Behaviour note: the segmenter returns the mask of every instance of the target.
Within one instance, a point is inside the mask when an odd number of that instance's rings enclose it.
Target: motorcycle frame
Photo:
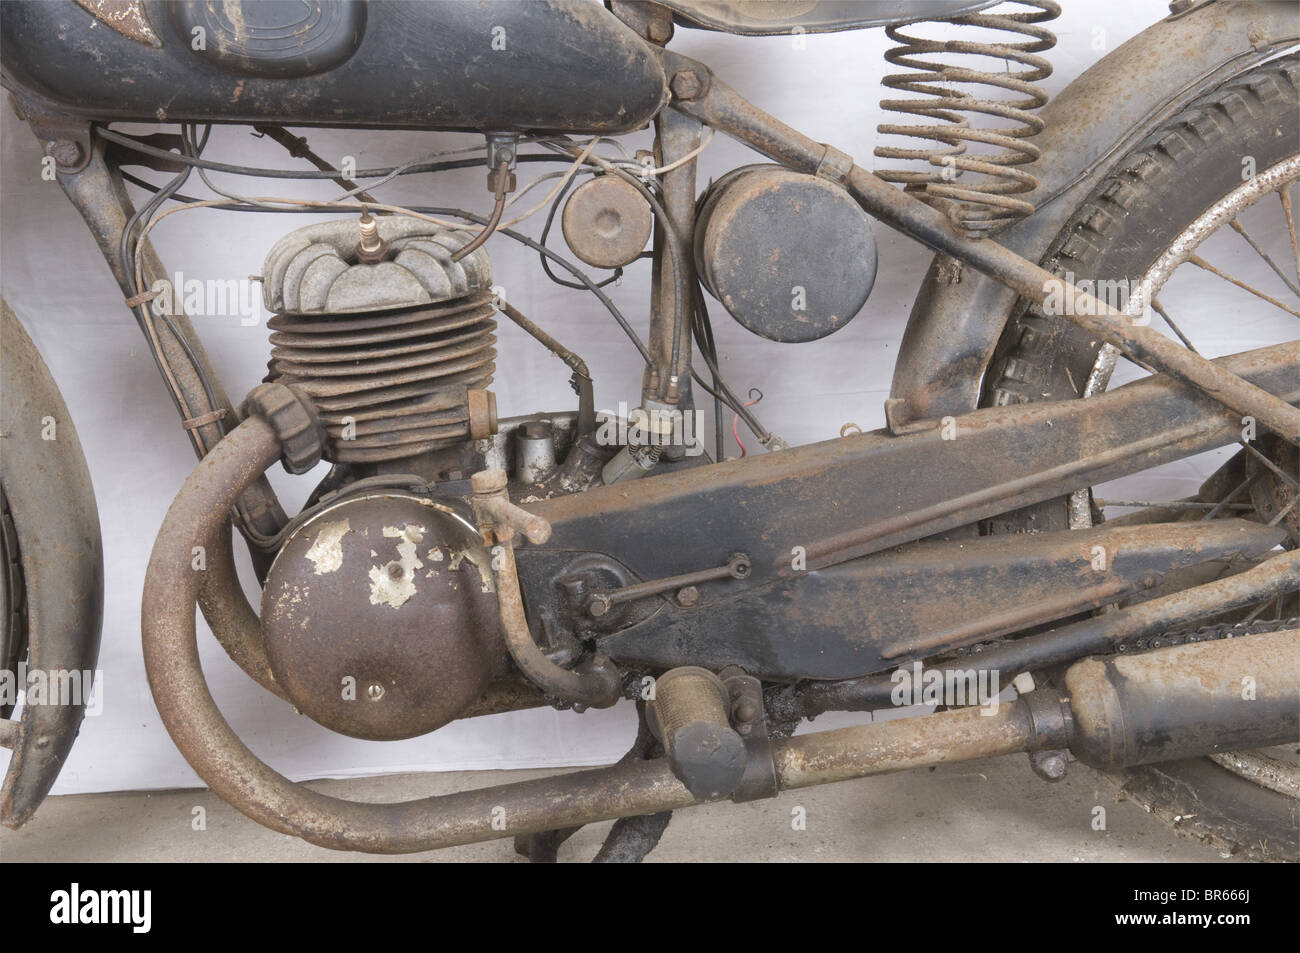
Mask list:
[[[677,95],[655,118],[663,163],[671,163],[693,149],[704,125],[728,134],[785,167],[837,181],[873,216],[975,272],[960,286],[936,282],[937,259],[917,301],[896,371],[888,423],[895,435],[933,430],[940,415],[970,411],[978,400],[979,380],[1009,311],[1019,297],[1041,302],[1059,281],[1031,260],[1060,228],[1060,213],[1074,206],[1068,199],[1112,156],[1123,153],[1124,134],[1096,137],[1107,155],[1098,155],[1096,145],[1070,151],[1081,130],[1065,128],[1066,141],[1045,152],[1044,164],[1059,171],[1039,191],[1056,189],[1050,214],[1040,212],[994,239],[969,239],[955,230],[942,213],[875,177],[833,147],[817,143],[749,104],[698,62],[663,49],[659,52],[667,77],[692,76],[693,95]],[[1129,62],[1154,64],[1121,77],[1105,76],[1106,100],[1118,102],[1118,84],[1141,91],[1133,105],[1108,112],[1118,126],[1144,105],[1147,126],[1203,89],[1295,42],[1294,20],[1282,2],[1234,4],[1211,3],[1157,25],[1126,47]],[[24,104],[25,116],[58,164],[58,180],[95,237],[125,296],[135,295],[134,283],[116,261],[117,241],[132,209],[120,176],[89,124]],[[1300,412],[1232,371],[1163,346],[1150,332],[1129,326],[1124,316],[1097,301],[1094,331],[1133,359],[1202,391],[1214,391],[1218,400],[1238,414],[1249,414],[1294,443],[1300,434]],[[649,340],[656,367],[642,382],[643,399],[667,398],[667,364],[675,331],[689,368],[690,328],[671,313],[675,284],[691,286],[689,239],[694,223],[695,162],[687,162],[663,176],[664,204],[669,218],[657,232]],[[161,330],[160,339],[196,417],[230,407],[188,318],[179,313],[173,317],[177,335]],[[1169,44],[1173,35],[1181,50],[1197,44],[1196,75],[1170,96],[1163,92],[1153,51]],[[258,533],[272,532],[285,518],[264,476],[241,497],[241,507]],[[190,429],[197,451],[217,445],[222,434],[210,421]],[[674,274],[663,243],[680,240],[687,274]],[[153,248],[145,244],[146,284],[167,274]],[[215,407],[185,352],[194,355],[214,387]],[[87,639],[84,630],[52,635],[61,640]],[[1109,56],[1090,71],[1115,72]],[[677,399],[690,403],[688,382]],[[1088,81],[1094,97],[1103,79]]]

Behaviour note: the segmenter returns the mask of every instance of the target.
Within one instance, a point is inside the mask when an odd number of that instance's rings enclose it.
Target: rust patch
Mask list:
[[[161,42],[149,23],[141,0],[75,0],[75,2],[98,20],[117,32],[135,41],[157,48],[161,47]]]

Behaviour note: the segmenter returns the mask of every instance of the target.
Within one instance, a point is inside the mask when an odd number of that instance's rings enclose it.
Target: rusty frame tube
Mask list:
[[[194,613],[203,575],[191,568],[192,546],[209,544],[227,525],[225,513],[242,491],[280,457],[280,446],[268,422],[250,416],[197,465],[168,511],[150,559],[142,607],[143,644],[147,675],[162,719],[178,748],[204,781],[221,797],[263,825],[325,847],[387,853],[413,852],[630,816],[659,813],[700,803],[673,775],[665,759],[634,762],[526,782],[394,804],[357,803],[323,795],[287,779],[260,761],[240,740],[218,710],[205,681],[198,656]],[[783,740],[774,747],[785,787],[797,787],[923,765],[1021,750],[1033,742],[1032,725],[1025,712],[1016,708],[974,721],[965,710]],[[493,828],[496,808],[505,809],[506,829]]]
[[[236,572],[229,530],[216,535],[208,551],[208,570],[199,603],[216,638],[242,670],[270,692],[284,696],[271,677],[257,617],[243,593]],[[88,227],[124,295],[134,294],[131,276],[123,272],[117,252],[121,235],[133,211],[121,177],[105,157],[105,141],[94,137],[86,164],[77,172],[58,172],[59,184]],[[232,408],[189,317],[178,309],[170,321],[184,341],[183,345],[165,323],[156,329],[164,352],[188,404],[199,415],[213,411],[198,370],[206,376],[218,405]],[[243,511],[254,524],[253,529],[264,535],[274,534],[288,520],[264,475],[249,487],[240,500]],[[145,282],[169,278],[162,262],[148,237],[142,239]],[[214,421],[195,428],[208,447],[217,445],[222,434]],[[269,568],[270,556],[250,546],[256,566],[260,559]],[[199,369],[191,364],[186,348],[197,358]]]
[[[133,276],[124,272],[117,252],[122,233],[134,210],[118,170],[106,160],[104,140],[94,138],[87,163],[79,172],[58,172],[57,179],[66,196],[84,220],[125,297],[135,294]],[[233,408],[188,316],[179,309],[169,317],[182,342],[164,322],[156,327],[161,347],[189,407],[198,417],[224,407]],[[252,485],[239,503],[246,518],[253,524],[249,529],[265,536],[273,535],[288,521],[269,482],[264,478]],[[149,238],[141,238],[144,281],[148,285],[159,279],[171,280]],[[197,453],[200,448],[193,435],[200,436],[205,446],[214,447],[222,435],[215,421],[195,427],[190,439]],[[206,377],[218,407],[213,407],[198,372]],[[260,559],[269,567],[270,556],[253,548],[255,563]],[[189,355],[193,353],[198,365],[192,364]]]
[[[691,374],[692,323],[690,317],[692,296],[690,292],[695,282],[692,237],[694,232],[697,160],[693,158],[663,174],[663,205],[668,220],[656,223],[652,275],[652,298],[648,346],[654,358],[654,367],[647,367],[643,377],[642,400],[669,403],[688,411],[693,405]],[[699,122],[680,112],[662,109],[654,120],[660,162],[670,165],[700,145],[702,127]],[[673,262],[679,263],[683,274],[678,274]],[[685,313],[676,314],[679,301]]]
[[[1067,282],[993,240],[968,238],[954,228],[945,214],[855,164],[845,172],[835,170],[836,150],[813,140],[751,104],[715,76],[703,63],[664,50],[661,55],[670,74],[694,73],[703,89],[688,100],[674,100],[673,107],[732,137],[791,169],[810,174],[830,174],[871,214],[936,251],[946,253],[1007,286],[1037,305],[1043,305],[1054,294],[1064,298]],[[1064,316],[1141,365],[1198,388],[1232,410],[1249,416],[1292,443],[1300,442],[1300,410],[1149,328],[1135,325],[1132,318],[1082,290],[1074,289],[1075,308]]]

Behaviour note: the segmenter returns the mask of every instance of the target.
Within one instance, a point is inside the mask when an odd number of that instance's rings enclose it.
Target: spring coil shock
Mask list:
[[[925,160],[937,170],[878,169],[880,178],[903,185],[908,191],[922,191],[927,201],[946,209],[954,224],[972,237],[980,237],[1003,225],[1033,213],[1034,205],[1017,196],[1037,188],[1037,178],[1018,167],[1037,160],[1041,151],[1027,140],[1042,130],[1045,122],[1033,112],[1047,102],[1047,93],[1033,83],[1052,74],[1051,63],[1037,54],[1052,49],[1057,37],[1041,24],[1059,17],[1061,7],[1050,0],[1008,0],[1034,9],[1015,13],[972,14],[941,22],[1001,31],[1029,37],[1021,42],[996,43],[959,40],[935,41],[911,35],[896,25],[885,29],[889,38],[900,44],[885,52],[887,62],[914,72],[887,75],[881,82],[890,89],[917,94],[922,98],[881,100],[884,111],[913,115],[931,121],[929,125],[881,124],[876,131],[938,142],[939,148],[876,147],[874,154],[882,159]],[[954,54],[1004,60],[1008,66],[1004,72],[988,72],[919,57],[934,54]],[[953,87],[957,84],[994,87],[1022,98],[990,100]],[[981,114],[1017,124],[1001,128],[973,128],[966,113]],[[965,152],[972,141],[999,151],[975,155]],[[956,181],[961,172],[980,174],[982,179],[967,184]],[[1024,68],[1013,71],[1012,62]]]

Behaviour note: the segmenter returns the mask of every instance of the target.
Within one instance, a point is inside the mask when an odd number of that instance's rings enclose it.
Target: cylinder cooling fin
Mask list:
[[[451,254],[474,238],[472,232],[441,228],[416,219],[385,218],[366,223],[364,249],[358,248],[362,231],[353,219],[322,223],[292,232],[274,245],[264,267],[264,302],[275,314],[269,322],[271,350],[267,380],[290,385],[312,400],[327,434],[326,459],[338,463],[376,463],[407,458],[489,435],[495,430],[495,400],[488,390],[495,367],[496,326],[490,262],[481,248],[454,263]]]

